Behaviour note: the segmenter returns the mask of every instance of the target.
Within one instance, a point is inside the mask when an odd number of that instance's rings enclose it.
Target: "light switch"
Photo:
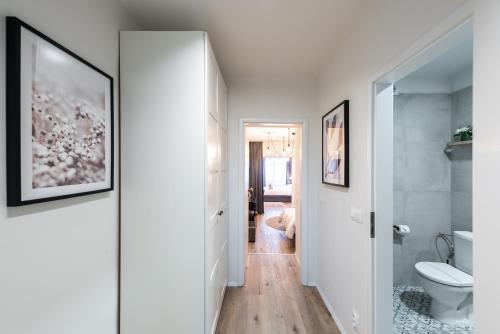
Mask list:
[[[364,223],[363,222],[363,211],[360,209],[355,208],[351,208],[350,211],[351,219],[356,222],[360,224]]]

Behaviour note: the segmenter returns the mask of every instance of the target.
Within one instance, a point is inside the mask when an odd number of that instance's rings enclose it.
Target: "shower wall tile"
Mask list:
[[[394,107],[394,221],[398,224],[410,225],[411,233],[403,237],[396,235],[393,243],[394,257],[394,284],[418,284],[418,276],[414,268],[415,263],[422,261],[435,261],[437,257],[434,245],[434,237],[438,232],[451,233],[451,166],[450,161],[443,151],[446,142],[450,140],[451,108],[451,96],[443,94],[427,95],[409,94],[395,96]]]
[[[406,203],[407,193],[407,192],[399,190],[395,190],[394,192],[393,199],[394,210],[393,215],[393,219],[395,224],[404,224],[405,220],[404,209]]]
[[[419,285],[418,276],[414,268],[415,263],[422,261],[439,261],[434,242],[434,238],[437,233],[451,234],[455,230],[472,230],[472,146],[457,149],[447,155],[443,151],[447,142],[451,140],[455,128],[472,124],[472,88],[470,87],[452,94],[402,94],[394,97],[394,223],[409,225],[412,233],[403,237],[395,234],[393,246],[394,262],[394,284]],[[447,252],[447,248],[443,243],[438,246],[444,256]]]
[[[395,97],[395,100],[400,100],[395,105],[395,126],[401,134],[401,139],[406,142],[413,143],[424,143],[448,140],[449,134],[442,129],[449,129],[451,118],[451,100],[449,95],[443,94],[402,94]]]
[[[403,155],[403,164],[401,172],[403,175],[402,179],[403,189],[409,191],[449,191],[450,187],[451,177],[450,164],[449,160],[443,152],[444,143],[447,141],[442,139],[441,141],[416,143],[406,143]]]
[[[458,192],[454,191],[452,194],[452,217],[451,215],[452,223],[452,229],[459,231],[472,231],[472,192]]]
[[[472,231],[472,146],[467,146],[455,150],[449,156],[451,163],[452,222],[452,230],[461,230]],[[451,131],[453,132],[456,128],[466,126],[472,124],[472,94],[473,90],[471,86],[451,94],[452,108],[452,120]]]
[[[452,178],[451,187],[451,192],[472,192],[472,159],[457,160],[452,157],[451,166],[451,180]],[[466,150],[471,151],[470,148]]]
[[[394,175],[393,184],[395,191],[405,191],[405,178],[407,174],[406,172],[407,160],[405,156],[401,154],[397,154],[395,153],[393,157],[394,161],[393,170]],[[396,144],[395,142],[394,147],[394,152],[402,152],[406,151],[406,145],[403,143]]]
[[[452,134],[455,129],[461,127],[467,126],[472,124],[473,95],[472,94],[473,90],[472,87],[468,87],[456,92],[451,95],[451,101],[453,110],[451,128]]]
[[[434,217],[440,215],[449,218],[451,205],[450,198],[450,191],[408,191],[405,203],[405,216],[424,215],[428,217]]]

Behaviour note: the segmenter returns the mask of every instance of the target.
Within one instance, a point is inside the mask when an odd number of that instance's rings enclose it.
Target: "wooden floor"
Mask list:
[[[316,288],[301,286],[298,275],[298,269],[295,256],[282,254],[248,254],[246,283],[245,287],[231,288],[227,289],[216,333],[221,334],[287,334],[291,333],[330,334],[341,334],[324,304]]]
[[[295,240],[291,240],[285,236],[285,232],[271,227],[266,224],[265,220],[274,216],[279,216],[284,209],[292,206],[288,203],[265,203],[264,204],[264,215],[258,215],[256,219],[256,235],[255,242],[249,242],[248,249],[248,253],[274,253],[291,254],[295,253]]]

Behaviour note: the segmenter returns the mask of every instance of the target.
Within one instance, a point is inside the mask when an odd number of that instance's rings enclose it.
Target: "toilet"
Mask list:
[[[458,325],[463,326],[472,325],[473,321],[473,299],[472,252],[473,236],[472,232],[464,231],[455,231],[454,236],[455,258],[455,266],[439,262],[419,262],[415,264],[415,268],[420,278],[421,283],[424,289],[432,298],[432,303],[430,309],[430,315],[434,318],[450,325]]]

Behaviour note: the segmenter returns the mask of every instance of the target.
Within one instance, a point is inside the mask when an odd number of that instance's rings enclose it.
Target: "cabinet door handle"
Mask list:
[[[218,213],[219,216],[222,216],[224,212],[223,210],[220,210]]]

